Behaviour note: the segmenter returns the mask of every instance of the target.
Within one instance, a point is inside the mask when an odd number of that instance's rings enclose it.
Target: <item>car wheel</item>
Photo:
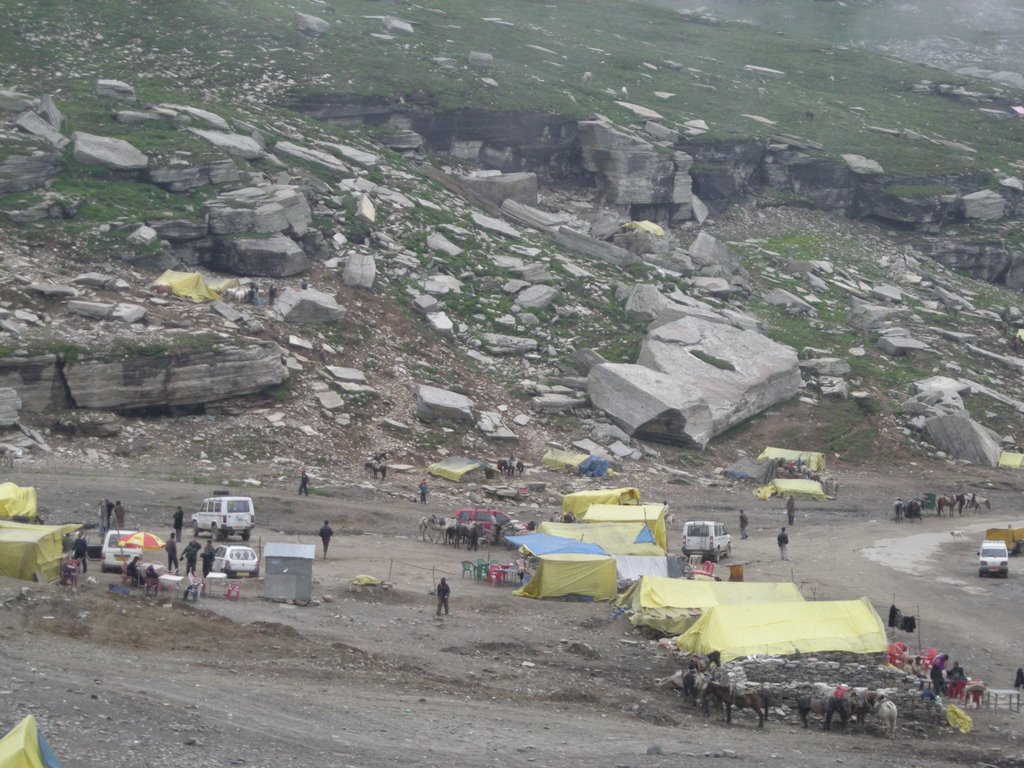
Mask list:
[[[241,539],[246,542],[250,540],[251,534],[251,530],[246,529],[248,530],[243,531],[241,535]]]

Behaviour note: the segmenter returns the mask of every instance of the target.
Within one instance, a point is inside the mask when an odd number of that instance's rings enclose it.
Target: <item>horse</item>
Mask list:
[[[883,696],[883,700],[878,704],[878,715],[887,735],[890,740],[894,739],[898,715],[898,710],[894,702]]]
[[[364,469],[371,473],[375,481],[378,478],[382,466],[381,461],[370,458],[364,464]]]
[[[843,730],[847,729],[850,713],[850,702],[845,698],[838,698],[833,695],[826,696],[816,695],[806,695],[798,699],[798,711],[805,728],[809,727],[807,717],[811,713],[825,716],[824,730],[830,731],[833,715],[838,712]]]
[[[922,516],[922,508],[920,500],[916,499],[911,499],[904,504],[904,516],[909,521],[913,519],[921,520]]]
[[[456,548],[459,548],[459,526],[457,520],[454,518],[445,519],[444,542],[447,544]]]
[[[429,517],[425,516],[421,517],[419,525],[419,532],[422,540],[426,541],[428,540],[432,543],[443,539],[445,530],[445,520],[440,516],[432,513]]]
[[[727,725],[731,723],[731,714],[733,706],[739,709],[747,708],[752,709],[758,714],[758,728],[763,729],[768,719],[769,697],[768,691],[763,688],[757,690],[737,693],[734,685],[710,681],[708,685],[708,693],[725,707],[725,717]]]
[[[963,511],[966,504],[967,500],[966,494],[962,493],[958,493],[955,497],[957,504],[957,510],[959,515],[963,517]]]
[[[875,713],[878,703],[884,698],[884,694],[876,691],[866,691],[862,689],[860,690],[851,690],[843,697],[849,701],[850,711],[851,717],[855,718],[860,727],[862,733],[865,731],[865,720],[867,715]]]
[[[893,505],[894,518],[894,522],[901,524],[904,518],[905,506],[904,502],[900,499],[896,499]]]
[[[948,508],[951,518],[957,502],[955,497],[951,495],[942,495],[937,498],[936,503],[937,515],[942,518],[944,509]]]
[[[523,475],[525,468],[524,462],[521,459],[516,461],[515,469],[520,477]]]
[[[465,529],[462,533],[462,542],[466,544],[467,550],[478,551],[479,547],[480,527],[476,524],[468,526],[460,526],[460,530]]]

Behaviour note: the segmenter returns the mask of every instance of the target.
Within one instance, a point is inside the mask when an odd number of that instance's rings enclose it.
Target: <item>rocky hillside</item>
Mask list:
[[[541,28],[527,7],[455,2],[442,13],[418,6],[380,6],[347,0],[310,3],[298,12],[277,3],[165,5],[77,3],[75,19],[52,8],[10,6],[0,30],[0,421],[8,443],[103,462],[115,455],[161,466],[175,453],[202,474],[251,463],[311,463],[321,475],[350,476],[370,449],[391,448],[398,463],[417,467],[448,454],[538,457],[551,444],[677,468],[701,461],[692,451],[739,442],[752,417],[787,413],[782,438],[856,459],[877,458],[880,433],[902,448],[992,465],[1016,442],[1024,407],[1016,376],[1024,367],[1010,334],[1024,319],[1012,291],[1024,284],[1017,222],[1024,186],[1013,174],[1019,124],[1005,116],[1013,93],[993,85],[720,22],[629,5],[613,31],[596,4],[559,3]],[[691,42],[692,58],[678,62],[681,41]]]

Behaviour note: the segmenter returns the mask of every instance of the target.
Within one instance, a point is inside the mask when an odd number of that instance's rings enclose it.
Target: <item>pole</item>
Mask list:
[[[389,562],[389,568],[387,581],[390,583],[391,581],[391,577],[393,565],[393,560],[392,558]]]
[[[915,608],[917,615],[918,643],[918,655],[922,652],[923,647],[922,642],[922,617],[921,619],[919,604]]]

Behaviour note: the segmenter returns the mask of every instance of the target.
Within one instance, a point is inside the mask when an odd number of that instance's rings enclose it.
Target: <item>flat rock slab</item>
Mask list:
[[[345,309],[337,304],[334,296],[312,288],[302,289],[286,288],[275,302],[275,307],[288,322],[305,324],[328,323],[342,320],[345,314]]]
[[[98,165],[112,170],[129,171],[146,169],[150,159],[127,141],[80,132],[75,132],[72,137],[74,142],[74,159],[79,162]]]
[[[521,233],[502,219],[487,216],[478,212],[472,212],[471,217],[474,223],[481,228],[514,240],[518,240],[522,238]]]
[[[189,130],[195,135],[207,141],[227,154],[232,156],[250,160],[259,158],[263,155],[264,151],[261,145],[251,137],[236,133],[208,129],[190,128]]]
[[[876,345],[879,350],[891,356],[904,356],[923,351],[930,351],[931,349],[927,343],[916,339],[908,335],[893,334],[891,335],[883,335],[878,341]]]
[[[474,404],[471,399],[461,394],[428,385],[418,385],[416,389],[416,416],[425,421],[445,420],[474,422],[475,418],[473,412]]]

